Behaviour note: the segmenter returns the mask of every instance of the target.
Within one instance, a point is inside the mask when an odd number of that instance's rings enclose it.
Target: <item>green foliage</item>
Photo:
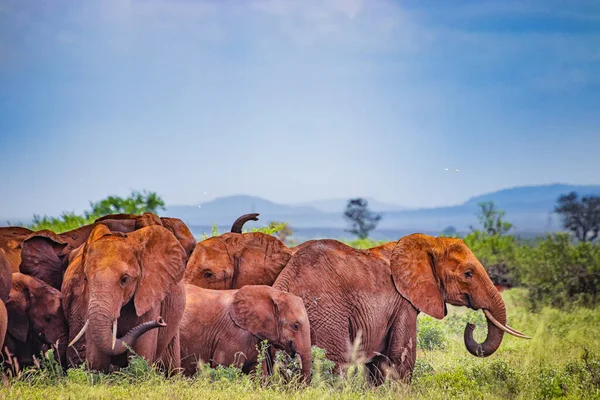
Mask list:
[[[424,316],[418,319],[418,327],[417,344],[418,348],[425,350],[443,349],[447,343],[443,322],[428,316]]]
[[[116,196],[110,196],[96,203],[90,202],[91,211],[85,213],[86,217],[93,218],[98,218],[105,215],[122,213],[129,214],[141,214],[145,212],[149,212],[156,213],[160,210],[165,210],[165,204],[162,198],[154,192],[148,192],[144,190],[143,192],[133,191],[128,198],[123,198]]]
[[[72,212],[64,213],[58,218],[45,216],[41,217],[38,215],[34,215],[33,222],[28,228],[35,231],[46,229],[54,232],[58,234],[72,230],[87,224],[92,223],[94,219],[78,215]]]
[[[506,213],[502,210],[497,209],[494,202],[483,202],[479,203],[480,210],[477,215],[477,217],[485,232],[489,235],[502,235],[508,232],[512,228],[512,224],[503,220]]]
[[[355,368],[359,358],[353,357],[353,375],[340,375],[334,372],[334,364],[326,358],[325,350],[312,346],[312,380],[310,385],[304,386],[298,381],[299,363],[277,353],[275,375],[264,381],[255,374],[245,375],[237,368],[226,366],[212,368],[207,364],[201,364],[198,373],[193,378],[175,377],[167,378],[139,357],[131,356],[129,366],[115,373],[103,374],[88,371],[84,367],[69,369],[65,375],[49,353],[35,366],[25,370],[19,375],[5,376],[2,398],[10,399],[33,398],[192,398],[240,399],[253,398],[336,399],[391,399],[395,398],[418,399],[458,398],[463,399],[483,398],[488,399],[596,399],[600,398],[600,315],[600,308],[573,308],[569,313],[549,306],[531,314],[524,301],[528,296],[525,289],[513,289],[501,293],[506,303],[509,324],[533,337],[530,342],[505,335],[501,347],[493,356],[482,359],[471,356],[464,347],[463,332],[466,322],[476,323],[475,339],[480,341],[486,336],[484,313],[451,306],[447,317],[440,321],[421,315],[418,322],[418,345],[412,385],[408,387],[400,383],[388,382],[377,388],[367,387],[360,368]],[[423,345],[423,337],[435,338],[427,351]],[[442,347],[439,338],[444,338]]]
[[[44,216],[34,215],[33,222],[28,228],[35,231],[45,229],[51,230],[56,233],[63,233],[94,222],[96,219],[109,214],[123,213],[132,214],[141,214],[145,212],[151,212],[155,213],[160,209],[165,209],[163,200],[154,192],[142,191],[144,192],[133,191],[129,197],[123,198],[116,196],[110,196],[96,203],[90,201],[91,211],[84,211],[84,215],[78,215],[73,212],[64,212],[59,218]]]
[[[600,196],[584,196],[579,200],[576,192],[560,196],[554,211],[561,216],[564,228],[572,232],[579,241],[593,241],[598,238],[600,231]]]
[[[260,232],[278,237],[281,240],[285,242],[285,239],[291,234],[291,230],[286,222],[281,222],[275,221],[269,223],[269,225],[262,227],[257,228],[245,229],[242,231],[243,233],[254,232]],[[200,240],[204,240],[209,237],[213,237],[218,236],[221,234],[218,229],[217,225],[213,222],[210,236],[203,232]]]
[[[352,247],[359,249],[367,249],[381,245],[385,243],[387,243],[387,241],[379,241],[366,238],[364,239],[357,239],[348,241],[343,239],[339,240]]]
[[[554,234],[542,239],[538,239],[535,246],[522,246],[518,253],[524,282],[530,290],[530,299],[534,305],[547,304],[557,307],[570,307],[574,305],[593,306],[600,303],[600,247],[587,242],[571,243],[567,234]]]

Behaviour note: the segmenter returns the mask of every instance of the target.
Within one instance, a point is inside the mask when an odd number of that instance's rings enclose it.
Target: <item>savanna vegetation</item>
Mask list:
[[[448,316],[441,321],[421,314],[418,320],[418,351],[412,386],[389,382],[378,388],[369,388],[360,373],[342,377],[332,373],[332,366],[322,349],[313,347],[313,378],[309,387],[303,386],[293,378],[294,365],[278,368],[267,383],[258,375],[245,375],[234,368],[201,369],[195,377],[190,379],[179,377],[165,378],[142,360],[134,357],[129,367],[117,373],[106,375],[89,372],[82,368],[63,371],[49,354],[35,366],[23,371],[14,367],[3,375],[2,398],[209,398],[213,399],[264,398],[324,399],[387,398],[476,398],[547,399],[551,398],[600,399],[600,246],[592,239],[595,231],[583,219],[582,215],[596,216],[589,209],[589,199],[579,209],[572,195],[558,205],[564,212],[565,228],[573,232],[552,234],[533,240],[524,240],[510,233],[512,226],[504,218],[504,214],[492,204],[481,204],[480,226],[462,237],[486,268],[493,281],[504,288],[502,295],[506,304],[508,323],[531,336],[532,340],[519,340],[506,334],[499,350],[489,358],[479,359],[468,354],[463,345],[463,332],[466,322],[476,324],[475,338],[480,341],[485,337],[486,321],[483,313],[450,306]],[[286,237],[291,233],[286,223],[275,222],[264,228],[253,229],[276,235],[284,230]],[[345,242],[356,248],[369,248],[383,243],[365,237]],[[360,359],[355,359],[354,370],[361,370]],[[587,230],[585,235],[575,233],[582,226]],[[220,233],[214,228],[209,236]],[[447,235],[458,236],[455,232],[447,231]]]

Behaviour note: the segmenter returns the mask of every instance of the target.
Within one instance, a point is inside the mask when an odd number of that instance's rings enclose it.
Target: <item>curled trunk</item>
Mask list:
[[[504,331],[499,328],[486,316],[488,333],[485,341],[480,344],[475,341],[473,337],[473,332],[475,328],[475,325],[468,323],[464,332],[464,340],[467,350],[473,355],[479,357],[487,357],[494,353],[499,347],[503,339]],[[494,289],[492,292],[492,307],[489,308],[489,311],[495,320],[496,319],[501,325],[506,325],[506,312],[504,303],[498,291]]]
[[[135,342],[139,337],[149,330],[166,326],[166,324],[160,316],[156,320],[143,323],[133,328],[122,337],[116,338],[113,342],[113,323],[107,318],[100,322],[97,318],[90,318],[90,333],[93,332],[90,336],[92,340],[94,340],[100,351],[106,355],[115,356],[125,353]]]
[[[258,219],[259,214],[257,213],[254,213],[250,214],[246,214],[239,217],[233,224],[230,231],[233,233],[242,233],[242,229],[244,224],[250,220],[257,221]]]

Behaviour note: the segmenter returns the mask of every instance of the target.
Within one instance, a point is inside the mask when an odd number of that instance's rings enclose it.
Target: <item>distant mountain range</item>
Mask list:
[[[395,236],[394,232],[411,232],[438,233],[447,227],[452,226],[460,232],[467,232],[471,225],[478,226],[476,215],[479,209],[478,203],[485,201],[493,201],[498,207],[506,212],[505,219],[514,224],[516,232],[529,234],[562,230],[559,217],[553,214],[553,209],[559,196],[574,191],[581,195],[600,194],[600,185],[581,185],[553,184],[549,185],[515,187],[473,197],[461,205],[432,208],[410,208],[399,205],[381,203],[374,199],[369,199],[369,207],[383,216],[375,232],[375,238],[385,232]],[[346,223],[342,214],[348,199],[327,199],[292,205],[280,204],[258,197],[243,195],[238,195],[219,198],[196,206],[169,206],[167,210],[161,214],[181,218],[195,231],[202,230],[210,233],[210,227],[214,222],[222,229],[228,229],[236,218],[242,214],[254,212],[260,213],[259,222],[248,222],[247,227],[262,226],[273,220],[287,221],[293,229],[300,231],[327,232],[343,236]]]
[[[581,185],[553,184],[548,185],[515,187],[473,197],[459,205],[433,208],[411,208],[400,205],[383,203],[371,198],[367,198],[370,209],[382,214],[382,219],[371,236],[376,239],[395,239],[412,232],[438,234],[447,227],[452,226],[459,232],[468,232],[470,226],[478,226],[476,215],[479,210],[478,202],[493,201],[497,207],[506,212],[505,219],[514,224],[514,231],[524,236],[530,236],[542,233],[562,230],[560,218],[552,212],[559,196],[573,191],[581,195],[600,195],[600,185]],[[220,232],[228,231],[233,221],[242,214],[254,212],[260,213],[259,221],[246,223],[246,228],[263,226],[275,220],[288,222],[294,231],[294,239],[300,241],[320,237],[350,237],[344,230],[347,226],[342,214],[349,199],[327,199],[295,204],[279,204],[259,197],[244,195],[236,195],[216,199],[197,205],[171,205],[160,215],[181,218],[190,228],[196,236],[201,236],[203,232],[210,233],[213,222],[218,225]],[[10,219],[14,222],[30,223],[28,220]],[[1,226],[8,219],[4,218],[0,221]]]

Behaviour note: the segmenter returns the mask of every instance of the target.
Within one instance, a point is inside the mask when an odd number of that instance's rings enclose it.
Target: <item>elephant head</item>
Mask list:
[[[236,325],[248,331],[260,340],[267,340],[273,347],[288,352],[292,357],[298,354],[301,360],[302,374],[306,381],[310,381],[311,359],[310,327],[307,313],[301,298],[292,294],[274,289],[270,286],[260,285],[248,285],[238,290],[234,298],[230,312],[230,316]]]
[[[465,332],[465,344],[468,351],[477,357],[486,357],[494,353],[499,347],[502,341],[504,332],[523,338],[529,338],[506,325],[506,312],[503,300],[484,268],[472,252],[461,239],[441,237],[438,238],[421,234],[414,234],[403,237],[399,240],[393,250],[390,263],[392,278],[396,290],[418,310],[438,319],[444,318],[447,313],[446,303],[458,306],[466,306],[474,310],[483,309],[488,323],[488,331],[486,339],[482,344],[478,344],[473,338],[474,325],[468,323]]]
[[[186,283],[192,284],[200,287],[218,290],[241,288],[246,285],[271,285],[292,256],[291,250],[282,242],[274,236],[258,232],[241,234],[229,233],[207,239],[198,243],[188,262],[184,279]]]
[[[112,233],[106,226],[99,224],[91,233],[81,253],[81,269],[87,290],[87,320],[82,330],[71,343],[77,341],[86,331],[86,356],[89,368],[107,371],[112,356],[123,354],[134,343],[137,338],[150,329],[166,325],[162,319],[139,325],[117,340],[117,324],[123,308],[128,306],[133,307],[135,315],[128,318],[141,317],[158,307],[165,298],[181,281],[185,268],[185,251],[174,235],[162,226],[156,225],[142,228],[128,234]]]
[[[43,346],[57,345],[57,356],[64,365],[68,336],[68,330],[63,310],[61,304],[61,293],[40,280],[22,273],[12,273],[12,287],[9,298],[6,304],[9,320],[7,331],[14,340],[8,342],[9,352],[17,354],[20,365],[32,365],[32,358]],[[31,350],[31,354],[26,354],[22,351],[23,347]]]

